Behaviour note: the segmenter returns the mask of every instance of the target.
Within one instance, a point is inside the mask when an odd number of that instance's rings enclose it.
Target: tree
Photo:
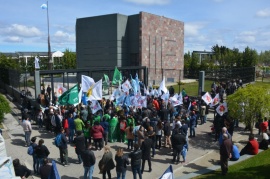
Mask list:
[[[62,69],[75,69],[76,67],[76,53],[71,52],[69,49],[66,49],[64,53],[64,56],[62,58],[63,62],[62,60]]]
[[[7,113],[11,112],[11,109],[8,102],[4,96],[0,94],[0,121],[1,123],[4,117],[4,114]]]
[[[256,50],[251,49],[248,47],[246,47],[243,53],[243,57],[242,64],[243,67],[252,67],[256,65],[258,61],[258,55],[256,51]]]
[[[256,86],[252,85],[248,85],[244,88],[242,88],[238,90],[233,94],[228,96],[227,99],[228,107],[229,111],[229,115],[235,119],[238,119],[246,125],[250,130],[252,134],[253,132],[253,128],[254,124],[258,121],[258,116],[265,116],[269,114],[270,110],[270,90],[266,88]]]

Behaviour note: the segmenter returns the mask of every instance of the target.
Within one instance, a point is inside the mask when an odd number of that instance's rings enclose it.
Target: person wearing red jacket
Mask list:
[[[160,107],[156,97],[152,100],[154,101],[152,102],[157,112],[158,111],[160,110]]]
[[[249,137],[249,141],[245,147],[241,150],[240,155],[241,156],[245,154],[254,155],[258,154],[259,149],[259,145],[258,141],[254,138],[254,134],[250,134]]]
[[[91,134],[93,138],[95,144],[95,148],[96,150],[101,150],[103,147],[103,138],[104,130],[102,126],[101,126],[97,120],[96,122],[95,120],[94,125],[91,130]],[[98,148],[99,145],[99,149]]]
[[[263,123],[262,121],[261,125],[260,123],[260,128],[262,133],[266,133],[268,125],[268,122],[266,117]]]

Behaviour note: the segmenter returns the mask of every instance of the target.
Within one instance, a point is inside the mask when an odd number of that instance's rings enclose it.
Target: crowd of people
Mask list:
[[[139,108],[124,105],[120,107],[115,105],[113,101],[103,98],[99,102],[102,109],[93,114],[91,108],[91,100],[86,105],[80,104],[76,106],[48,106],[44,112],[40,110],[37,115],[39,129],[46,129],[55,133],[55,145],[59,148],[60,158],[60,162],[65,166],[69,166],[68,155],[68,145],[75,145],[78,160],[78,164],[83,163],[84,169],[84,178],[92,178],[94,168],[96,161],[94,150],[104,150],[104,154],[98,165],[103,178],[111,178],[111,170],[116,168],[117,178],[125,178],[127,167],[130,163],[134,178],[141,178],[145,170],[145,162],[147,159],[149,172],[152,171],[151,159],[155,157],[156,151],[165,148],[171,149],[172,153],[172,163],[185,163],[187,154],[189,148],[188,139],[196,137],[196,129],[197,125],[202,125],[207,122],[207,116],[209,113],[209,106],[202,100],[198,99],[191,100],[184,89],[181,91],[183,98],[183,105],[174,106],[171,102],[167,102],[160,97],[147,96],[147,107]],[[222,116],[216,114],[213,123],[215,130],[215,140],[219,140],[220,144],[221,166],[223,174],[227,173],[227,163],[228,159],[237,160],[237,147],[232,142],[233,131],[235,126],[235,121],[226,114]],[[31,133],[32,129],[30,119],[26,114],[22,114],[22,123],[25,134],[26,147],[33,146],[33,166],[34,172],[42,177],[49,172],[41,172],[49,168],[43,169],[42,167],[47,166],[48,162],[49,151],[42,138],[36,145],[36,138],[31,138]],[[127,143],[127,149],[118,148],[114,159],[108,143],[113,143],[116,142]],[[219,89],[218,91],[214,90],[215,94],[218,93],[223,96],[222,85],[218,86],[213,85],[211,89]],[[238,155],[248,154],[250,149],[246,146]],[[170,89],[170,97],[175,93]],[[270,139],[265,136],[267,143]],[[124,155],[125,150],[129,155]],[[250,136],[250,141],[252,140],[252,136]],[[182,155],[182,161],[179,160]]]

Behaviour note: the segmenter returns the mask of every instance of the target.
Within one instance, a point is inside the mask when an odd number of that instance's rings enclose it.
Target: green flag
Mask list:
[[[108,89],[110,84],[109,78],[105,73],[104,75],[104,80],[102,86],[104,90]]]
[[[114,85],[119,85],[122,81],[122,76],[121,72],[116,68],[118,67],[115,67],[113,78],[112,83]]]
[[[78,84],[77,84],[71,88],[63,93],[58,99],[59,104],[62,105],[70,105],[77,104],[79,103],[78,90]]]

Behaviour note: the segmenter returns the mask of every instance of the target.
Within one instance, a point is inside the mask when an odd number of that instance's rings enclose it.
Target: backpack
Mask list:
[[[55,139],[55,144],[57,147],[61,147],[62,145],[62,135],[60,134],[58,134]]]
[[[125,131],[126,127],[126,122],[125,121],[121,121],[120,124],[120,130]]]
[[[29,155],[33,155],[34,151],[34,149],[32,145],[31,144],[28,148],[27,152]]]

